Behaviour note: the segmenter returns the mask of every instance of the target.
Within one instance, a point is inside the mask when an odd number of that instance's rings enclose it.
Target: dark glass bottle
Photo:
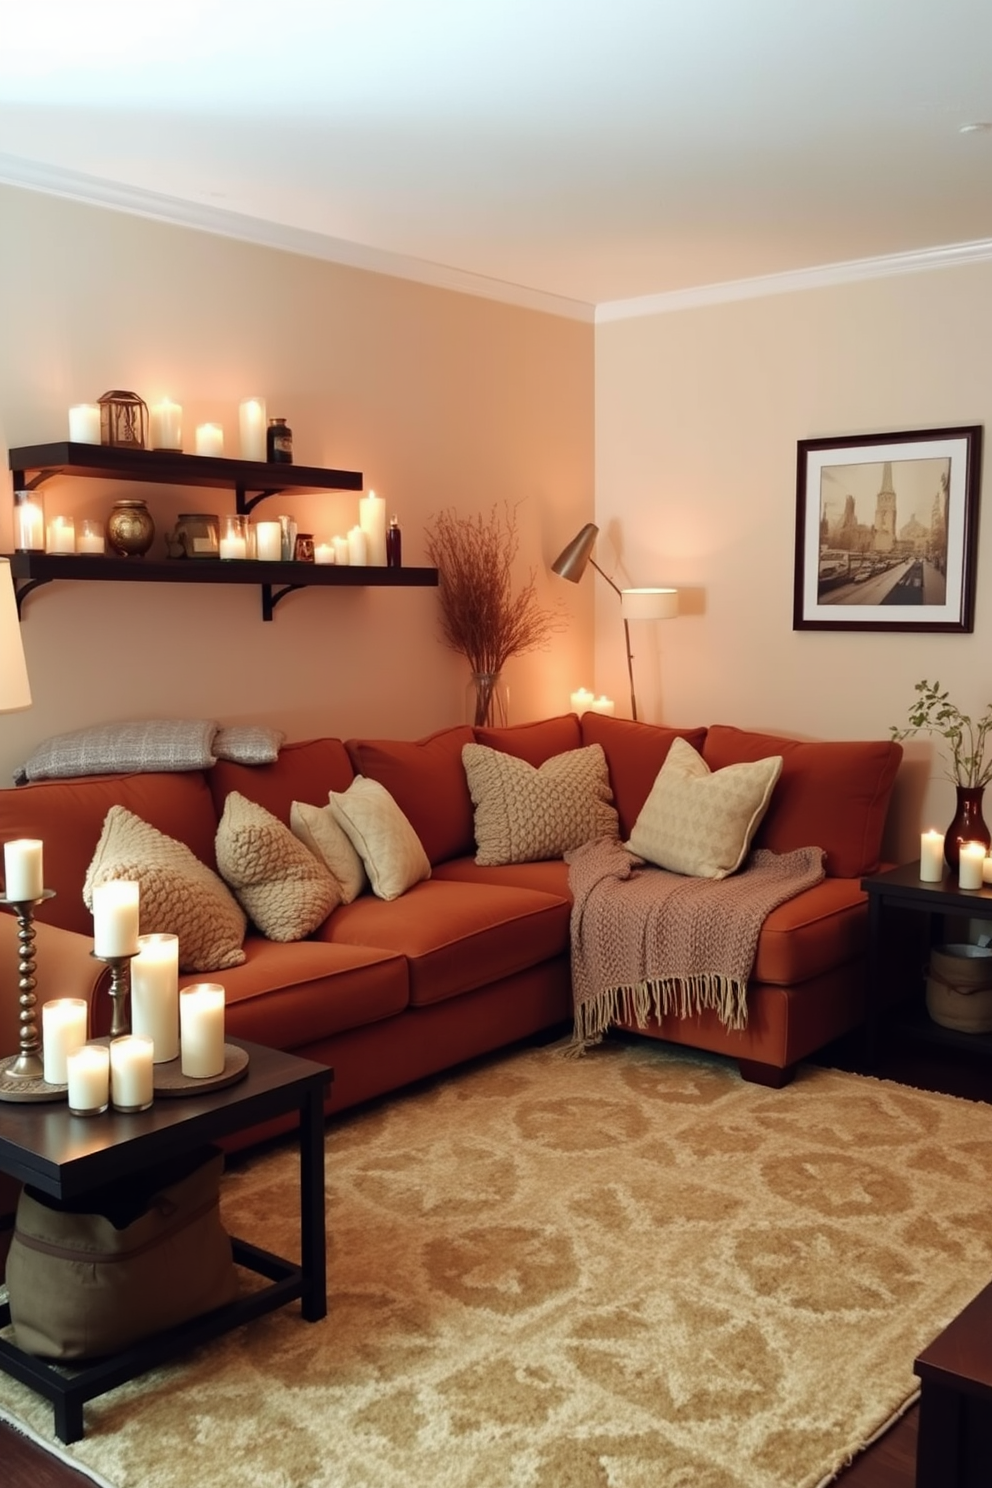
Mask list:
[[[401,530],[396,516],[392,516],[390,520],[386,535],[386,561],[387,567],[398,568],[402,566],[402,547]]]
[[[268,421],[266,438],[267,442],[267,462],[272,463],[293,463],[293,436],[285,418],[273,418]]]

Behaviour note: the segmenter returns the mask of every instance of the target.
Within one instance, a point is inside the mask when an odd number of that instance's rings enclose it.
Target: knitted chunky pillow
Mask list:
[[[493,866],[561,857],[568,851],[596,838],[618,838],[618,816],[614,808],[605,755],[598,743],[553,756],[538,767],[516,756],[478,744],[465,744],[462,755],[475,812],[476,863]]]
[[[671,872],[720,880],[736,871],[746,858],[753,836],[767,809],[784,760],[778,755],[752,762],[729,765],[713,772],[693,747],[680,737],[675,737],[626,844],[631,852]]]
[[[242,947],[246,925],[245,915],[220,878],[183,844],[162,833],[118,804],[106,813],[101,836],[85,877],[83,900],[92,911],[92,888],[109,881],[136,881],[139,885],[139,921],[141,933],[176,933],[179,939],[179,967],[184,971],[214,971],[241,965],[246,960]]]
[[[293,801],[290,813],[290,827],[293,833],[325,866],[337,882],[343,904],[351,903],[366,887],[367,878],[362,861],[346,833],[335,817],[330,805],[319,807],[308,803]]]
[[[254,924],[271,941],[286,942],[304,939],[342,902],[338,885],[324,864],[309,851],[285,825],[264,808],[235,791],[228,793],[214,843],[219,871]]]
[[[329,808],[361,858],[374,894],[385,901],[398,898],[416,883],[431,877],[431,865],[421,842],[409,821],[386,789],[376,781],[358,775],[344,793],[329,793]]]

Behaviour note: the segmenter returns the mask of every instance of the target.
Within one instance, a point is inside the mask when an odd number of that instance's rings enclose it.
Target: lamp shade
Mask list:
[[[32,702],[28,680],[9,560],[0,558],[0,713],[28,708]]]
[[[579,583],[590,560],[599,529],[596,525],[589,523],[584,526],[559,555],[551,566],[555,574],[574,583]]]
[[[678,592],[675,588],[653,587],[625,588],[621,592],[622,615],[626,621],[642,620],[661,620],[675,617],[678,613]]]

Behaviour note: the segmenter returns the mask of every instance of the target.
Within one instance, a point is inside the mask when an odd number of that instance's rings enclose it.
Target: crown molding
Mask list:
[[[594,305],[481,275],[211,206],[0,153],[0,184],[11,185],[328,262],[385,275],[591,324],[595,315]]]
[[[992,239],[933,248],[882,257],[857,260],[741,280],[696,287],[648,296],[597,304],[595,314],[596,324],[664,314],[723,303],[849,284],[873,279],[992,261]]]

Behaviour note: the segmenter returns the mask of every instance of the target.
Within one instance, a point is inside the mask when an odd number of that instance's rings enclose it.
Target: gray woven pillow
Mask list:
[[[218,724],[209,719],[124,721],[91,726],[51,737],[36,748],[17,776],[19,780],[31,781],[98,774],[152,771],[181,771],[208,768],[216,762],[212,747]]]
[[[278,758],[280,748],[285,739],[285,734],[279,730],[259,725],[231,725],[219,727],[212,744],[213,754],[218,758],[246,765],[257,765],[274,763]]]

